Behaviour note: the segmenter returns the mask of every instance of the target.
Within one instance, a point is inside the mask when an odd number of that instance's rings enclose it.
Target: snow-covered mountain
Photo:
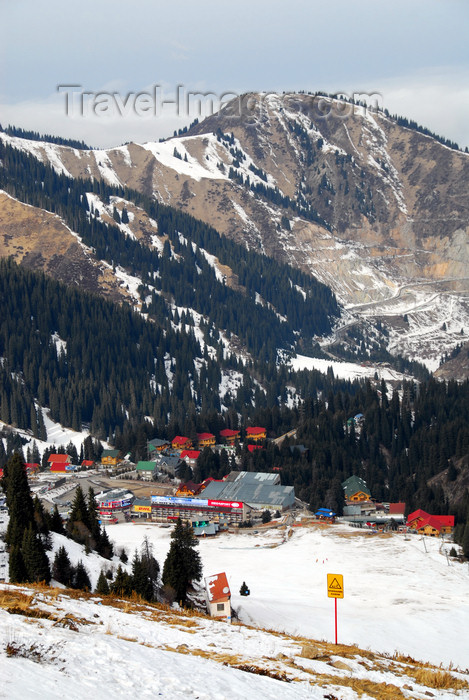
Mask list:
[[[101,179],[112,185],[126,185],[191,214],[208,223],[227,236],[252,248],[309,272],[331,287],[346,310],[343,323],[368,336],[379,321],[385,328],[385,338],[389,351],[425,361],[433,371],[444,354],[467,342],[469,332],[468,245],[469,217],[467,202],[469,175],[469,155],[448,147],[431,136],[399,122],[385,114],[330,98],[302,94],[293,96],[250,94],[227,105],[221,112],[192,127],[188,132],[161,143],[129,144],[112,149],[84,151],[0,134],[1,139],[52,165],[57,172],[77,177]],[[137,217],[131,228],[136,236],[152,228]]]

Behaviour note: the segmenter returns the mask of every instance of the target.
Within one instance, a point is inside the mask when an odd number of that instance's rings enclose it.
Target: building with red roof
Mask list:
[[[200,454],[200,450],[183,450],[180,454],[181,459],[186,461],[191,467],[196,465],[197,460]]]
[[[210,433],[197,433],[197,440],[199,449],[203,449],[205,447],[210,447],[215,445],[216,440],[214,435]]]
[[[211,576],[205,578],[206,600],[208,613],[212,616],[226,619],[226,621],[231,622],[231,594],[226,575],[223,571],[222,573]]]
[[[246,438],[249,440],[260,441],[266,439],[266,429],[262,427],[247,427],[246,430]]]
[[[171,443],[172,448],[178,450],[190,450],[192,447],[192,441],[188,437],[176,435],[173,439]]]
[[[71,460],[69,456],[65,454],[51,454],[48,458],[48,463],[50,467],[50,472],[63,472],[67,471],[67,467],[71,465]]]
[[[263,449],[261,445],[257,445],[249,444],[248,443],[247,448],[250,453],[253,453],[254,451]]]
[[[417,530],[418,533],[424,535],[437,536],[441,534],[451,534],[454,527],[454,516],[446,515],[431,515],[420,509],[409,515],[407,523],[411,528]]]
[[[234,445],[240,438],[240,430],[234,430],[227,428],[220,431],[220,436],[223,441],[228,445]]]
[[[86,468],[90,468],[94,465],[94,461],[92,460],[83,460],[81,464],[81,466]]]
[[[40,466],[39,463],[32,463],[26,462],[25,465],[26,471],[30,474],[36,474],[39,470]]]
[[[398,502],[400,503],[390,503],[389,506],[389,515],[401,518],[405,515],[405,506],[406,504],[402,502]]]
[[[407,520],[407,524],[413,529],[417,529],[420,522],[427,518],[429,514],[425,512],[425,511],[421,509],[417,509],[417,510],[409,514]]]

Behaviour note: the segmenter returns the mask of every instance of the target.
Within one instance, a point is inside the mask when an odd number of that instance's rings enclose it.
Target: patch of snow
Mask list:
[[[52,334],[51,338],[56,348],[57,357],[58,356],[62,353],[66,354],[67,350],[67,345],[66,341],[62,340],[57,333],[53,333],[55,334]]]
[[[106,150],[96,150],[92,151],[100,174],[104,181],[113,186],[122,186],[122,184],[114,170],[113,165]]]

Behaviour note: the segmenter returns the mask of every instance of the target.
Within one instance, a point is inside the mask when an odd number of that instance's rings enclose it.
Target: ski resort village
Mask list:
[[[197,682],[208,697],[242,697],[251,687],[255,697],[380,698],[469,697],[469,673],[464,640],[469,619],[469,573],[452,538],[454,516],[429,514],[421,508],[409,513],[405,503],[378,502],[363,478],[353,475],[341,483],[335,510],[323,503],[313,511],[295,495],[295,487],[281,485],[282,471],[246,471],[240,468],[247,456],[269,450],[273,441],[301,457],[307,449],[290,434],[270,438],[266,429],[258,426],[241,430],[221,429],[219,434],[176,435],[172,439],[152,438],[145,443],[146,459],[132,462],[117,449],[103,449],[99,457],[84,460],[50,446],[39,462],[10,461],[4,471],[6,490],[0,497],[0,536],[15,538],[10,523],[18,504],[6,495],[17,468],[34,500],[31,504],[50,565],[50,588],[11,587],[8,573],[17,578],[15,546],[0,546],[0,623],[7,623],[7,659],[21,661],[29,684],[29,664],[40,664],[48,697],[60,697],[56,657],[69,680],[74,677],[73,658],[86,666],[85,677],[92,679],[94,662],[83,644],[110,654],[117,664],[107,682],[118,698],[127,684],[144,697],[150,694],[137,669],[150,648],[158,668],[157,694],[167,697],[197,697]],[[228,472],[196,482],[191,477],[199,473],[201,461],[222,456]],[[10,667],[0,659],[7,697],[19,697]],[[202,654],[208,669],[188,663]],[[27,530],[23,537],[24,566],[30,567],[26,546]],[[233,693],[218,690],[234,682]],[[350,682],[360,668],[360,681]],[[182,678],[188,674],[194,679],[190,685]],[[143,645],[139,658],[136,641]],[[178,575],[171,580],[171,565]],[[37,638],[30,625],[38,626]],[[107,647],[115,639],[119,646]]]

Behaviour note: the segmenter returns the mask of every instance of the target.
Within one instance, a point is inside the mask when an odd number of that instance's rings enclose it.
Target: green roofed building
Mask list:
[[[120,450],[110,449],[104,449],[101,455],[101,464],[108,466],[116,466],[121,460],[121,454]]]
[[[371,492],[368,488],[364,480],[357,476],[352,476],[345,480],[342,484],[346,501],[355,502],[369,501],[371,498]]]
[[[157,473],[157,464],[153,461],[139,461],[136,466],[137,475],[140,475],[141,479],[152,480]]]

